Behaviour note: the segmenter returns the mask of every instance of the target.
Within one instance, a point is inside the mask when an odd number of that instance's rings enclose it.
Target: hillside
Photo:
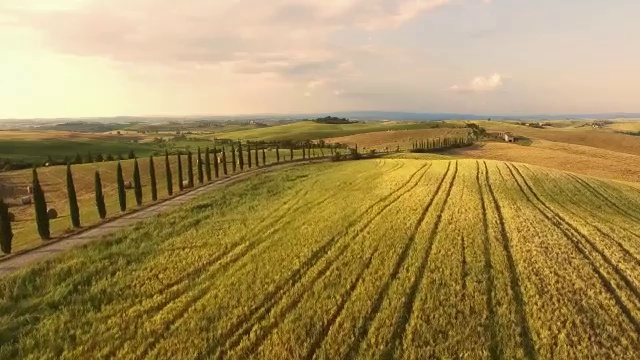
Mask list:
[[[105,242],[71,252],[0,281],[0,358],[262,358],[267,359],[406,358],[539,359],[554,358],[635,358],[640,356],[640,191],[626,186],[539,167],[493,161],[431,161],[382,159],[298,167],[264,174],[213,193],[164,217],[151,219]]]
[[[295,123],[241,131],[229,132],[219,135],[214,135],[217,137],[235,140],[235,139],[248,140],[301,140],[316,139],[345,136],[361,133],[392,130],[429,129],[447,125],[436,122],[404,122],[400,121],[390,122],[380,122],[345,124],[324,124],[311,121],[301,121]],[[449,125],[449,127],[453,127],[457,125]]]

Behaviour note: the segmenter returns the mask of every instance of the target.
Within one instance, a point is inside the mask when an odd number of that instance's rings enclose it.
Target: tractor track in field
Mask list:
[[[413,279],[409,289],[408,295],[400,308],[400,312],[396,316],[394,320],[394,329],[391,336],[390,344],[390,348],[384,350],[385,353],[396,358],[402,358],[403,341],[408,330],[408,326],[414,312],[417,296],[422,287],[432,251],[442,220],[444,212],[449,202],[450,196],[455,184],[458,172],[458,162],[456,161],[452,176],[444,196],[444,200],[427,240],[427,247],[417,270],[417,275]],[[428,209],[426,209],[421,216],[420,224],[415,227],[412,235],[412,243],[414,243],[419,229],[427,215]]]
[[[348,352],[345,358],[351,359],[356,357],[360,350],[364,340],[377,316],[385,298],[388,294],[393,283],[407,259],[410,251],[414,245],[417,232],[422,224],[429,210],[437,197],[444,182],[449,174],[451,167],[451,162],[449,162],[446,170],[443,176],[440,180],[435,190],[433,195],[423,210],[417,222],[411,235],[404,244],[394,264],[390,274],[385,281],[372,304],[372,306],[360,325],[357,329],[356,338],[349,348]]]
[[[627,287],[635,297],[636,301],[640,301],[640,291],[637,287],[629,278],[611,259],[607,254],[593,242],[590,238],[574,225],[540,198],[533,188],[519,170],[519,169],[513,166],[513,170],[518,174],[524,185],[533,195],[535,199],[557,219],[574,233],[581,240],[585,243],[595,252],[599,255],[602,259],[620,279]],[[507,165],[512,175],[516,178],[511,166]]]
[[[624,244],[597,225],[592,222],[587,222],[587,225],[594,229],[603,238],[607,239],[613,243],[614,243],[627,259],[634,263],[640,269],[640,260],[637,256],[633,255],[629,249]],[[559,204],[564,210],[575,218],[581,218],[582,216],[573,209],[563,204]],[[623,228],[624,231],[640,240],[640,235],[627,229]],[[593,211],[587,207],[581,206],[582,211],[589,214],[594,215]],[[617,225],[605,219],[603,221],[613,227]],[[544,192],[550,195],[548,188],[543,185]],[[563,187],[562,192],[569,196],[567,192]],[[532,172],[528,167],[524,167],[527,168],[531,174]],[[523,175],[519,172],[521,177]]]
[[[592,185],[583,179],[573,174],[569,174],[570,177],[580,184],[586,189],[590,192],[598,197],[603,201],[609,204],[611,207],[613,209],[619,213],[628,217],[635,220],[636,222],[640,223],[640,214],[633,214],[629,211],[623,208],[618,204],[612,200],[611,200],[610,196],[605,195],[602,191],[597,189]],[[527,166],[527,169],[531,170]]]
[[[183,282],[189,281],[191,283],[195,282],[199,283],[204,278],[227,270],[249,254],[256,250],[262,245],[268,242],[270,238],[267,236],[276,232],[287,224],[282,222],[289,215],[305,207],[312,207],[321,206],[334,197],[340,191],[338,190],[326,195],[320,199],[310,204],[305,203],[297,204],[303,197],[294,195],[292,203],[297,205],[292,209],[288,209],[276,219],[268,218],[264,219],[261,228],[251,232],[256,235],[261,234],[261,239],[248,244],[240,242],[233,249],[226,251],[219,260],[209,266],[209,269],[202,267],[199,276],[195,279],[186,277]],[[213,282],[205,285],[196,293],[194,298],[188,301],[180,311],[172,316],[172,324],[169,329],[164,329],[163,336],[154,336],[152,341],[148,345],[144,347],[142,352],[139,356],[144,357],[149,353],[167,336],[171,329],[179,325],[179,320],[203,299],[209,294],[209,290],[214,286]],[[168,307],[176,300],[186,296],[192,295],[188,288],[176,298],[171,298],[164,302],[164,305],[154,311],[156,314]],[[366,180],[359,179],[352,182],[352,184],[361,182]],[[271,229],[265,233],[261,233],[264,227]],[[211,266],[221,264],[218,268],[212,269]],[[240,248],[242,248],[239,252],[233,253]],[[304,190],[299,193],[305,193],[308,191]],[[228,260],[226,256],[232,256]],[[246,235],[243,238],[251,237]]]
[[[496,288],[494,274],[494,270],[492,262],[491,241],[489,233],[488,213],[487,211],[486,198],[484,192],[487,187],[482,185],[480,172],[481,172],[480,162],[476,160],[477,169],[476,178],[482,211],[482,223],[484,236],[482,249],[483,255],[483,267],[485,279],[485,292],[486,296],[485,305],[488,315],[486,327],[488,328],[489,338],[489,355],[492,360],[502,359],[504,356],[501,345],[498,341],[498,321],[493,291]],[[485,171],[485,180],[487,175]]]
[[[227,257],[235,254],[233,253],[247,243],[237,242],[230,249],[226,249],[220,252],[216,253],[214,257],[198,265],[191,269],[185,274],[167,284],[160,289],[160,293],[165,294],[172,291],[176,291],[177,295],[169,297],[163,297],[160,302],[149,307],[136,307],[137,314],[132,314],[136,319],[147,314],[156,314],[171,305],[172,302],[185,296],[191,295],[190,291],[194,288],[179,288],[183,285],[188,285],[191,281],[193,277],[197,277],[194,281],[198,281],[207,275],[225,270],[234,264],[242,255],[246,249],[242,249],[240,255],[236,254],[230,261]],[[284,213],[280,215],[275,219],[269,217],[262,219],[261,223],[259,224],[249,232],[240,236],[241,239],[248,238],[260,232],[264,229],[271,228],[271,230],[267,231],[267,235],[272,233],[284,224],[276,224],[282,221],[290,210],[287,209]],[[302,197],[301,195],[306,193],[306,189],[301,189],[291,196],[279,208],[284,208],[298,203]],[[108,354],[119,350],[113,347]],[[296,205],[295,209],[299,209],[304,205]],[[207,286],[203,291],[209,290],[210,286]],[[327,195],[322,199],[326,199],[331,195]],[[130,340],[125,340],[123,346]],[[155,297],[147,300],[153,301]],[[153,274],[157,280],[157,274]],[[112,331],[116,332],[117,328]]]
[[[490,199],[493,205],[494,210],[497,216],[500,227],[500,235],[502,247],[506,258],[509,271],[509,280],[510,288],[515,300],[517,322],[519,325],[521,345],[525,355],[530,360],[534,360],[538,358],[534,343],[530,325],[527,319],[526,315],[523,292],[521,286],[521,282],[517,270],[506,226],[503,212],[490,179],[489,172],[486,162],[483,162],[485,169],[485,178]]]
[[[599,249],[594,247],[588,239],[572,225],[567,223],[565,219],[557,214],[542,201],[532,189],[528,188],[534,199],[526,192],[524,188],[517,179],[511,169],[509,168],[514,180],[527,200],[549,221],[555,225],[558,230],[562,232],[565,237],[574,247],[578,253],[582,256],[586,263],[596,275],[604,288],[610,295],[622,313],[637,333],[640,333],[640,323],[633,314],[631,310],[626,304],[619,292],[609,279],[596,264],[594,259],[587,249],[587,246],[597,253],[608,266],[612,268],[613,272],[617,274],[622,275],[621,279],[624,284],[625,280],[629,281],[624,274],[621,274],[619,269],[612,264],[610,259],[603,254]],[[542,209],[546,209],[549,213],[546,212]],[[525,186],[529,185],[525,181]],[[632,287],[636,287],[631,284]]]
[[[323,258],[329,255],[329,252],[354,229],[356,229],[356,234],[351,236],[354,240],[365,230],[383,213],[400,198],[408,193],[420,183],[430,167],[430,164],[421,167],[409,177],[409,179],[396,189],[375,202],[362,212],[338,235],[333,237],[327,242],[323,246],[318,253],[319,258],[311,257],[312,262],[303,273],[299,274],[294,272],[295,278],[291,276],[280,286],[276,289],[282,289],[265,298],[272,300],[271,306],[264,306],[260,305],[255,309],[254,314],[248,317],[252,317],[258,314],[257,318],[252,321],[239,322],[238,326],[243,323],[248,324],[243,329],[239,329],[235,334],[231,335],[232,339],[227,343],[228,345],[218,354],[217,358],[223,358],[226,352],[231,351],[238,346],[243,337],[249,334],[254,327],[267,316],[294,287],[299,284],[299,280],[304,279],[309,271]],[[306,284],[306,288],[310,288],[323,276],[327,273],[333,264],[333,262],[327,262],[312,279],[311,283]],[[254,349],[258,349],[266,339],[275,326],[271,325],[262,335],[257,337],[251,347]],[[384,206],[376,212],[373,217],[363,222],[361,218],[372,210],[377,206],[382,204]],[[295,299],[293,303],[285,307],[285,312],[280,316],[283,320],[289,312],[294,308],[301,299]],[[346,248],[349,244],[343,244],[340,248]],[[389,203],[383,204],[392,197],[393,199]],[[417,177],[418,179],[415,184],[410,185]],[[275,296],[278,292],[282,292],[279,296]],[[418,175],[422,170],[422,175]],[[286,284],[291,284],[288,288]],[[264,309],[259,314],[260,309]]]

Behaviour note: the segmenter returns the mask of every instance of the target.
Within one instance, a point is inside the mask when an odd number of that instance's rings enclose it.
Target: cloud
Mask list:
[[[474,77],[469,84],[460,86],[461,85],[454,85],[449,88],[449,90],[457,92],[472,92],[481,93],[494,91],[498,89],[503,86],[506,77],[500,74],[496,73],[492,75],[487,77],[482,76]]]
[[[0,14],[10,14],[2,17],[2,23],[34,29],[43,35],[44,41],[56,52],[81,56],[106,58],[117,62],[137,64],[153,63],[176,67],[185,66],[228,66],[235,72],[249,74],[272,74],[297,82],[307,82],[319,77],[346,76],[354,70],[353,62],[344,50],[336,47],[332,38],[338,31],[349,30],[369,31],[396,28],[426,12],[449,3],[450,0],[305,0],[243,0],[231,1],[185,0],[162,6],[155,0],[95,0],[89,1],[61,0],[64,6],[39,6],[35,0],[0,0]]]

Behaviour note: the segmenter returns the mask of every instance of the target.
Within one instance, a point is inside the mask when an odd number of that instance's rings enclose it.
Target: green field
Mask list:
[[[16,217],[16,222],[12,225],[14,234],[13,245],[13,252],[30,249],[43,243],[37,232],[33,205],[20,205],[20,197],[28,195],[27,188],[32,182],[32,170],[27,169],[0,173],[0,195],[10,206],[10,210]],[[95,205],[94,190],[94,171],[99,170],[101,174],[108,218],[121,215],[117,196],[116,175],[117,162],[96,163],[73,165],[72,170],[77,193],[82,225],[87,226],[94,225],[100,221]],[[46,198],[48,207],[56,209],[59,217],[50,221],[52,237],[63,236],[69,232],[71,227],[66,189],[66,166],[52,166],[38,169],[39,176]],[[168,198],[164,160],[163,156],[154,158],[154,166],[157,179],[158,199]],[[143,191],[143,204],[151,203],[149,168],[149,157],[139,159]],[[122,160],[122,164],[125,181],[133,181],[133,160]],[[170,156],[174,192],[178,193],[177,156]],[[136,210],[133,190],[127,190],[127,202],[129,210]],[[275,150],[266,150],[265,155],[268,164],[275,163],[277,159]],[[187,180],[187,155],[181,157],[183,172],[183,178]],[[232,158],[227,147],[228,175],[233,175]],[[290,160],[290,150],[281,150],[281,161]],[[194,151],[193,156],[194,175],[197,183],[196,154]],[[302,159],[302,150],[294,150],[294,159]],[[219,176],[224,178],[223,165],[219,165]],[[244,147],[245,167],[248,166],[246,149]],[[212,163],[212,176],[215,180],[214,166]],[[255,165],[255,152],[252,152],[252,160]],[[259,160],[262,166],[262,155],[260,151]],[[323,154],[328,154],[329,150],[325,149]],[[213,163],[213,153],[210,159]],[[322,154],[317,150],[316,155]]]
[[[124,142],[113,140],[85,139],[81,140],[61,139],[16,140],[10,140],[0,139],[0,159],[10,159],[23,160],[29,162],[45,162],[50,155],[54,160],[62,160],[66,157],[72,160],[77,152],[84,158],[89,151],[94,155],[99,154],[105,155],[109,153],[116,157],[120,154],[126,157],[129,151],[133,150],[137,156],[147,156],[161,149],[148,144],[139,144],[128,142]]]
[[[457,126],[455,125],[445,125],[439,122],[432,121],[416,122],[403,122],[397,121],[384,123],[380,122],[347,124],[323,124],[310,121],[301,121],[289,124],[241,131],[229,132],[219,135],[215,135],[215,137],[228,139],[276,141],[277,140],[306,140],[327,138],[352,135],[361,133],[392,130],[404,130],[427,129],[435,128],[441,126]]]
[[[494,161],[380,159],[297,167],[266,173],[214,192],[167,215],[140,224],[106,241],[73,251],[0,280],[0,358],[43,359],[134,358],[193,359],[346,359],[397,358],[540,359],[591,358],[632,359],[640,356],[640,191],[626,186],[532,166]]]

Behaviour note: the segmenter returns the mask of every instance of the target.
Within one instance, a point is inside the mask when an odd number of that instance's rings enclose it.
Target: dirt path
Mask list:
[[[237,174],[197,188],[191,191],[129,214],[95,227],[83,232],[52,243],[48,245],[0,261],[0,278],[42,260],[50,258],[67,250],[102,239],[124,228],[131,226],[137,222],[145,220],[164,212],[170,211],[199,197],[206,192],[234,183],[263,172],[289,167],[327,161],[323,159],[308,161],[302,161],[278,165],[274,165]]]

